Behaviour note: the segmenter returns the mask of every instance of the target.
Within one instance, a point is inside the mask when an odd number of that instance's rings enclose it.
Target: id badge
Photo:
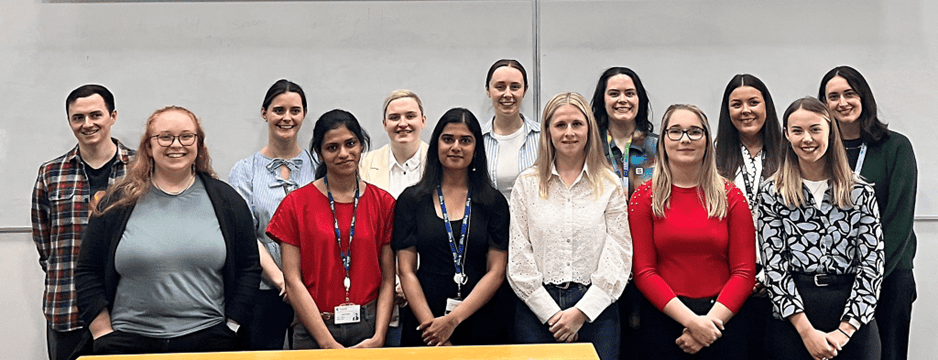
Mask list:
[[[462,300],[453,298],[447,298],[445,310],[444,315],[446,315],[450,313],[454,310],[461,304]]]
[[[361,305],[341,305],[334,308],[334,323],[338,325],[342,324],[357,323],[361,321]]]

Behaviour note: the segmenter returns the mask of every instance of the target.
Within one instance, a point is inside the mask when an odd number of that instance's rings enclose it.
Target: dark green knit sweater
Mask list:
[[[865,181],[873,184],[880,212],[886,259],[886,277],[895,269],[912,269],[914,256],[916,249],[916,238],[913,227],[917,187],[917,166],[911,143],[904,135],[891,131],[878,142],[869,144],[861,175]],[[861,139],[844,141],[851,168],[855,168],[860,151]]]

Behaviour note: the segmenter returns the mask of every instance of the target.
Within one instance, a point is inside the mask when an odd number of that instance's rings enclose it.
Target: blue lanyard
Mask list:
[[[471,210],[471,190],[467,191],[466,204],[463,220],[461,227],[461,233],[459,243],[456,243],[451,224],[447,212],[441,186],[438,186],[437,193],[440,201],[441,211],[451,250],[455,267],[455,274],[453,280],[457,284],[458,292],[457,296],[461,297],[461,286],[466,284],[467,278],[463,270],[463,266],[465,262],[465,253],[466,241]]]
[[[867,151],[868,147],[866,143],[862,143],[860,148],[860,152],[858,158],[854,171],[855,179],[860,180],[860,173],[864,164]]]
[[[345,273],[343,284],[345,288],[346,296],[346,303],[349,303],[349,293],[351,284],[349,274],[351,259],[352,240],[354,236],[357,211],[360,196],[357,175],[356,178],[356,188],[353,205],[353,214],[351,219],[349,235],[348,250],[343,253],[341,243],[341,233],[339,227],[336,213],[335,202],[329,186],[328,175],[323,178],[327,189],[327,193],[334,220],[334,227],[335,235],[339,251],[339,255],[342,261]]]
[[[625,191],[628,193],[630,188],[629,179],[630,156],[631,139],[626,143],[625,150],[621,157],[621,160],[623,169],[620,172],[619,161],[614,155],[612,143],[613,139],[607,129],[607,148],[609,155],[612,160],[612,164],[616,174],[619,178]]]

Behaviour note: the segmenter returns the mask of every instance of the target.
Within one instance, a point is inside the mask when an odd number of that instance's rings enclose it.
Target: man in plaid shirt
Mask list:
[[[39,262],[45,274],[45,286],[43,298],[43,309],[47,322],[47,344],[50,360],[74,358],[78,355],[91,353],[91,335],[79,320],[73,275],[79,254],[81,236],[93,207],[109,186],[124,176],[127,165],[135,152],[110,137],[110,129],[117,118],[113,96],[109,90],[99,85],[84,85],[70,92],[66,100],[68,122],[79,144],[66,154],[41,165],[33,192],[31,213],[33,238],[39,253]]]

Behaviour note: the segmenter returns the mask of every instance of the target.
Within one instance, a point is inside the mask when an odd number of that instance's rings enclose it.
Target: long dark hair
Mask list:
[[[359,121],[350,112],[339,109],[334,109],[323,114],[316,122],[314,128],[309,150],[317,155],[315,160],[316,166],[315,179],[323,178],[327,173],[327,167],[322,161],[322,147],[325,135],[329,131],[341,127],[345,127],[355,135],[359,141],[362,147],[362,155],[366,152],[370,146],[370,138],[365,130],[361,127]]]
[[[444,170],[440,162],[439,153],[439,139],[447,124],[465,124],[475,139],[475,149],[473,153],[473,157],[468,174],[468,188],[473,192],[473,196],[485,196],[490,193],[489,189],[494,190],[487,169],[487,160],[483,143],[481,127],[476,117],[468,110],[464,108],[454,108],[447,111],[437,123],[433,131],[428,150],[426,164],[421,180],[414,186],[418,196],[425,196],[435,194],[437,187],[441,184]]]
[[[528,87],[528,82],[526,72],[524,68],[519,61],[512,59],[500,59],[493,64],[488,71],[486,77],[485,88],[489,90],[489,86],[492,77],[494,73],[498,68],[506,66],[512,68],[519,70],[522,76],[524,89],[526,94]]]
[[[717,133],[715,140],[716,165],[720,175],[731,180],[736,177],[737,170],[744,166],[744,160],[740,151],[740,143],[739,132],[733,124],[729,112],[729,97],[734,90],[743,86],[749,86],[758,90],[764,99],[765,107],[765,121],[760,132],[763,139],[763,152],[765,156],[761,177],[766,178],[776,172],[782,158],[781,154],[782,134],[774,102],[766,85],[758,78],[749,74],[737,74],[730,80],[725,89],[722,100]]]
[[[604,96],[608,85],[608,80],[615,75],[625,75],[631,78],[636,88],[636,93],[639,99],[638,106],[638,111],[635,118],[636,126],[636,130],[645,133],[651,133],[654,127],[650,119],[650,103],[648,99],[647,93],[638,75],[631,69],[624,67],[611,67],[602,73],[598,81],[590,104],[599,128],[601,134],[605,133],[608,128],[608,115],[606,112]]]
[[[888,125],[884,123],[878,118],[876,102],[871,89],[864,77],[855,69],[849,66],[843,65],[834,68],[825,74],[821,81],[818,94],[818,99],[826,104],[826,86],[830,80],[837,76],[843,77],[854,91],[859,95],[861,102],[861,113],[858,119],[861,130],[861,137],[864,141],[876,143],[889,136]]]

